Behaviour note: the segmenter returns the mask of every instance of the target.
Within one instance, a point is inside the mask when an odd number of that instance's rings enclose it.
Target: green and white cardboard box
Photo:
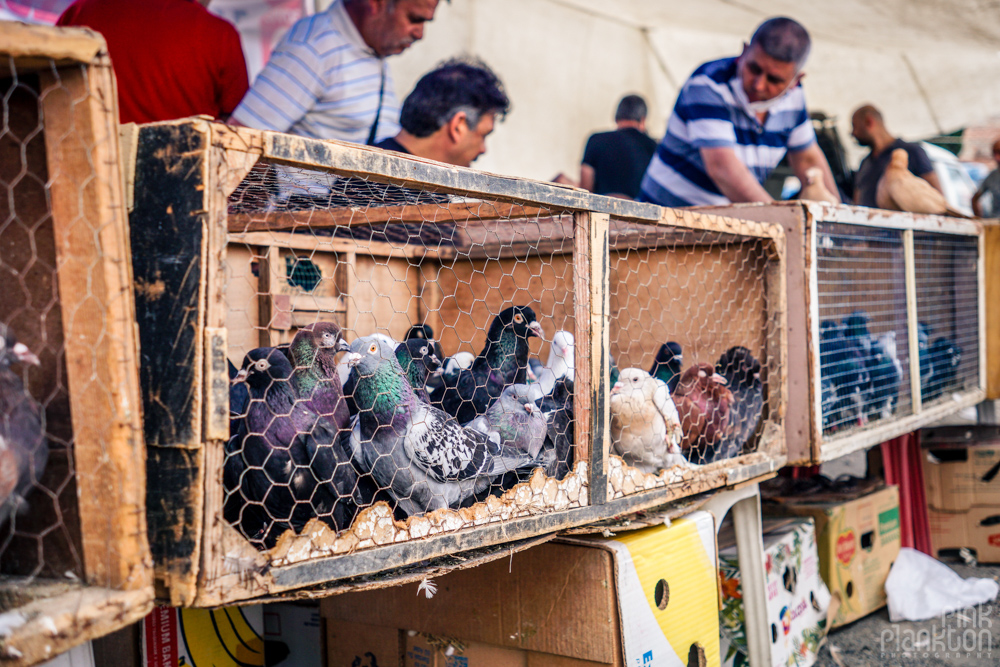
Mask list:
[[[765,561],[768,620],[771,643],[771,664],[775,667],[807,667],[815,662],[820,640],[825,636],[826,617],[831,595],[819,573],[819,561],[813,520],[809,518],[765,519],[763,538]],[[736,546],[729,544],[725,528],[720,536],[719,565],[723,605],[720,614],[720,648],[724,667],[743,667],[748,665],[742,595]]]

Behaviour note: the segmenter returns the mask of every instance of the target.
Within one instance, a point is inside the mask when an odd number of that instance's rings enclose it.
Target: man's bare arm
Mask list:
[[[749,170],[737,156],[732,148],[724,147],[700,148],[707,173],[722,193],[732,202],[770,202],[774,199],[768,194]]]
[[[943,188],[937,173],[933,170],[921,175],[921,177],[933,186],[937,190],[943,194]]]
[[[580,187],[590,192],[594,192],[595,180],[595,171],[593,167],[587,164],[583,163],[581,165],[579,187]]]

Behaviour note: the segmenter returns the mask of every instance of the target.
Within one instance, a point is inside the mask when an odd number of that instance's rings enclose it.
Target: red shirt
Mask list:
[[[238,33],[229,22],[208,12],[203,6],[192,0],[77,0],[67,8],[58,21],[59,26],[86,26],[103,33],[117,78],[121,122],[152,122],[205,114],[216,118],[229,115],[239,103],[248,89],[247,71]]]

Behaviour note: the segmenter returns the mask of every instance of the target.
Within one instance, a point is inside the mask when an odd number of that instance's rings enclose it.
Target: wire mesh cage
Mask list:
[[[717,209],[735,217],[781,222],[789,239],[788,289],[789,297],[789,460],[801,464],[823,462],[906,433],[978,403],[984,396],[984,295],[981,263],[982,225],[973,221],[851,207],[790,202],[772,205],[745,205]]]
[[[457,169],[357,146],[191,120],[134,127],[132,243],[149,468],[149,520],[157,576],[174,604],[206,606],[290,591],[374,573],[465,550],[523,539],[657,505],[768,472],[783,461],[777,448],[782,392],[778,350],[781,326],[781,229],[692,214],[661,221],[665,210],[545,184]],[[769,455],[742,466],[699,467],[682,460],[686,474],[642,484],[643,494],[615,492],[609,421],[611,331],[629,359],[626,338],[610,320],[631,317],[623,292],[613,313],[609,275],[656,264],[647,252],[674,253],[687,228],[700,245],[730,244],[734,254],[713,259],[718,266],[745,256],[754,266],[744,277],[768,282],[747,292],[769,295],[733,315],[752,314],[759,332],[748,342],[767,366],[767,420],[749,448],[767,441]],[[659,294],[645,290],[642,311],[660,317]],[[693,285],[705,280],[694,260],[684,267]],[[641,223],[653,236],[629,228]]]
[[[682,483],[711,488],[721,476],[729,484],[771,472],[784,464],[783,416],[784,412],[783,351],[785,332],[782,257],[784,238],[779,227],[726,220],[702,227],[677,216],[677,227],[613,220],[610,239],[610,347],[612,362],[611,420],[613,456],[609,476],[611,497],[619,497],[648,489]]]
[[[114,82],[103,39],[88,31],[32,27],[0,22],[0,76],[4,121],[0,134],[0,272],[6,285],[0,298],[0,607],[4,628],[0,636],[0,660],[9,665],[31,665],[142,618],[152,607],[153,589],[144,510],[145,484],[134,313],[118,143]]]

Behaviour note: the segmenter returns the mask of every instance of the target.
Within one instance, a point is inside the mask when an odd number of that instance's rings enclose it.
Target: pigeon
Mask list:
[[[721,355],[716,365],[716,372],[727,380],[727,387],[733,396],[733,401],[729,414],[730,427],[720,446],[715,451],[715,456],[710,460],[718,460],[739,456],[756,431],[762,415],[764,400],[761,376],[761,364],[746,347],[734,346]]]
[[[258,348],[248,353],[246,365],[236,382],[246,382],[251,399],[236,436],[230,440],[223,472],[225,492],[224,517],[258,547],[272,548],[282,533],[289,529],[299,532],[311,518],[318,517],[337,531],[349,527],[357,512],[357,475],[338,437],[338,431],[332,419],[316,414],[305,401],[297,399],[292,383],[293,367],[283,352],[273,348]]]
[[[13,515],[23,513],[27,508],[26,497],[39,482],[48,462],[49,448],[45,434],[45,415],[39,402],[29,394],[18,374],[11,369],[11,364],[19,362],[39,366],[39,359],[22,343],[18,342],[12,331],[0,322],[0,524],[6,523]]]
[[[421,401],[429,404],[430,400],[426,390],[428,379],[431,374],[435,374],[441,369],[441,362],[434,350],[433,341],[429,342],[425,339],[412,337],[399,344],[395,350],[395,356],[403,369],[414,392]]]
[[[547,431],[546,418],[532,396],[531,386],[524,384],[514,384],[505,388],[498,399],[486,412],[470,422],[466,427],[478,430],[487,435],[496,433],[502,444],[525,451],[533,458],[537,458],[544,444]]]
[[[476,358],[472,353],[466,352],[459,352],[454,355],[444,360],[441,379],[443,383],[452,382],[457,381],[459,374],[462,370],[471,368]]]
[[[240,416],[245,414],[247,405],[249,402],[249,394],[247,389],[245,383],[232,384],[236,379],[238,374],[238,370],[232,362],[227,360],[229,379],[231,384],[230,399],[230,409],[229,409],[231,420],[235,417]]]
[[[345,395],[347,395],[346,386],[351,369],[348,364],[347,364],[346,357],[341,359],[337,366],[337,372],[343,386],[345,386]],[[395,348],[399,342],[387,335],[379,333],[371,334],[383,341],[385,344]]]
[[[556,332],[551,343],[547,366],[542,366],[541,362],[534,358],[529,360],[529,378],[533,383],[533,392],[537,400],[553,391],[556,381],[563,378],[574,379],[575,349],[573,334],[567,331],[561,330]]]
[[[861,310],[856,310],[844,320],[843,324],[844,328],[843,333],[845,340],[859,353],[862,358],[866,359],[870,355],[874,338],[870,333],[868,326],[870,319],[867,313]]]
[[[942,337],[934,340],[925,355],[932,370],[928,380],[921,388],[922,400],[930,400],[940,397],[946,389],[955,383],[957,376],[957,370],[961,360],[962,351],[958,345],[947,338]]]
[[[733,396],[726,386],[727,380],[715,371],[710,364],[701,363],[690,367],[681,374],[673,398],[679,414],[683,431],[681,447],[689,461],[700,464],[715,459],[715,450],[727,439],[730,426],[729,417]]]
[[[349,362],[353,368],[355,402],[360,412],[353,418],[350,439],[351,453],[359,469],[372,475],[380,487],[390,493],[403,513],[409,517],[441,508],[457,508],[468,498],[489,489],[494,479],[510,472],[539,465],[528,453],[502,444],[499,437],[491,437],[475,429],[462,427],[451,415],[418,400],[395,356],[393,347],[374,337],[366,337],[353,341]]]
[[[826,378],[833,384],[836,397],[829,419],[824,413],[824,421],[828,423],[827,431],[832,432],[846,426],[865,424],[864,400],[865,392],[869,390],[870,376],[858,348],[853,344],[857,342],[857,337],[849,341],[845,335],[846,328],[831,320],[824,320],[820,326],[820,347],[821,381]]]
[[[439,366],[443,366],[446,359],[440,344],[435,337],[434,331],[432,327],[425,323],[411,326],[404,337],[403,342],[411,340],[425,340],[432,346],[432,350],[439,361]],[[431,375],[428,381],[430,387],[435,388],[441,385],[441,374]]]
[[[805,173],[805,182],[799,194],[798,199],[802,200],[840,204],[841,202],[840,198],[828,190],[823,180],[823,174],[821,169],[817,167],[809,167]]]
[[[487,335],[486,345],[470,369],[460,371],[454,379],[445,376],[445,385],[431,393],[431,402],[464,424],[484,413],[500,395],[504,387],[511,384],[522,384],[526,383],[529,351],[528,337],[542,337],[542,327],[536,320],[534,311],[528,306],[514,306],[506,309],[494,318]]]
[[[652,376],[666,383],[671,392],[675,391],[682,369],[683,359],[682,348],[680,344],[669,340],[661,346],[657,353],[649,373]]]
[[[876,200],[878,208],[887,210],[904,211],[921,214],[948,215],[967,218],[968,216],[950,206],[944,195],[924,179],[912,174],[908,169],[909,157],[905,149],[897,148],[892,151],[891,160],[877,185]]]
[[[628,464],[647,473],[655,473],[659,470],[687,462],[679,449],[683,436],[680,417],[672,399],[666,383],[651,376],[641,369],[628,368],[621,371],[618,382],[611,388],[610,405],[612,449]]]
[[[870,379],[869,391],[865,393],[864,408],[867,419],[883,419],[891,416],[898,402],[899,387],[902,377],[902,368],[897,356],[895,336],[894,331],[881,337],[873,342],[870,354],[866,361],[866,366]]]
[[[297,397],[303,400],[308,407],[318,415],[330,418],[338,429],[346,428],[349,414],[337,368],[336,355],[340,352],[349,351],[350,347],[343,338],[340,326],[331,322],[318,322],[304,327],[297,332],[286,353],[294,367],[291,382]]]

